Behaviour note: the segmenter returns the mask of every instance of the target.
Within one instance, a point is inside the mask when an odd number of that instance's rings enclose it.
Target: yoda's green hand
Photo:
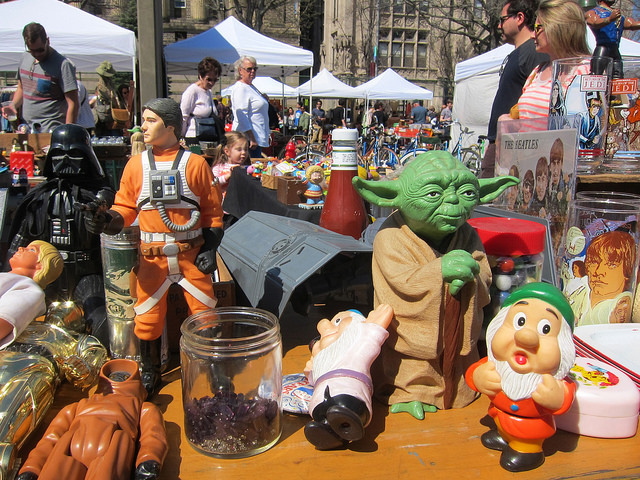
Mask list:
[[[424,414],[425,412],[434,413],[438,410],[436,407],[430,404],[424,403],[417,401],[410,401],[412,402],[398,403],[391,405],[390,410],[391,413],[395,413],[406,412],[410,414],[415,418],[419,420],[423,420],[425,416]]]
[[[462,250],[452,250],[441,257],[441,267],[443,279],[445,282],[450,284],[450,290],[451,295],[456,295],[466,283],[474,280],[475,275],[479,273],[480,269],[478,262],[472,256],[469,252]]]

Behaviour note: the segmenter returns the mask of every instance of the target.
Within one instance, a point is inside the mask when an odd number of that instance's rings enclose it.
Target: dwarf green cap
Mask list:
[[[142,131],[140,127],[138,126],[134,126],[133,128],[129,129],[128,130],[129,133],[135,133],[140,132]]]
[[[512,305],[519,301],[533,298],[542,300],[548,303],[557,309],[562,315],[573,331],[574,325],[574,313],[566,298],[558,288],[550,284],[542,282],[535,282],[524,285],[515,290],[508,296],[503,305],[505,307]]]

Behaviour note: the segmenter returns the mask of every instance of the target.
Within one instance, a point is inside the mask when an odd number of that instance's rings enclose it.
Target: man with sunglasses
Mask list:
[[[548,60],[548,55],[536,53],[535,44],[531,37],[538,5],[538,0],[508,0],[503,6],[500,17],[500,27],[504,41],[515,46],[515,50],[506,57],[500,70],[500,80],[493,104],[488,129],[489,146],[486,151],[482,164],[481,178],[494,177],[497,129],[497,124],[499,116],[506,113],[517,103],[522,91],[523,86],[530,73],[538,64]]]
[[[18,86],[10,105],[3,107],[2,113],[4,117],[17,114],[17,110],[22,106],[22,116],[33,131],[48,132],[52,130],[57,126],[68,123],[76,123],[79,109],[78,90],[74,65],[50,46],[49,39],[43,26],[35,22],[24,26],[23,35],[27,52],[23,55],[17,76]]]

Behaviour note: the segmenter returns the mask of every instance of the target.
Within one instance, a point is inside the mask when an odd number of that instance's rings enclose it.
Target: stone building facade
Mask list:
[[[453,94],[443,85],[441,69],[438,63],[439,46],[443,40],[427,26],[426,18],[429,1],[408,2],[401,0],[324,0],[324,34],[320,52],[322,65],[342,80],[352,85],[358,85],[390,67],[411,82],[433,91],[435,98],[431,101],[425,101],[425,105],[432,104],[438,109],[444,97]]]
[[[325,67],[342,80],[351,85],[361,84],[385,69],[390,67],[409,80],[434,92],[434,99],[425,104],[433,104],[438,108],[445,97],[453,95],[443,79],[438,59],[442,39],[428,27],[425,18],[430,1],[380,0],[283,0],[263,16],[261,33],[281,41],[312,50],[316,57],[315,71]],[[233,13],[233,0],[157,0],[161,2],[164,30],[163,40],[166,45],[201,33]],[[90,0],[82,2],[69,2],[116,24],[132,0]],[[171,93],[180,92],[192,79],[173,78],[171,82]],[[296,76],[284,80],[293,86],[307,80]],[[228,79],[223,81],[225,87]]]

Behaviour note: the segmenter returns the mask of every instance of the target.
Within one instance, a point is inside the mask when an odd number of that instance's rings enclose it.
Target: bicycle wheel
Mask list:
[[[383,147],[383,148],[379,150],[378,154],[377,165],[384,167],[395,168],[398,164],[398,155],[391,149],[387,147]]]
[[[462,164],[470,170],[473,174],[477,176],[480,172],[481,168],[481,159],[479,153],[475,149],[471,148],[463,148],[461,151],[461,155],[460,160]]]
[[[420,154],[429,152],[430,150],[421,148],[417,148],[406,152],[401,155],[399,159],[399,165],[404,166],[413,159]]]
[[[324,153],[317,151],[309,151],[299,154],[295,159],[295,163],[302,162],[313,164],[321,162],[325,157]]]

